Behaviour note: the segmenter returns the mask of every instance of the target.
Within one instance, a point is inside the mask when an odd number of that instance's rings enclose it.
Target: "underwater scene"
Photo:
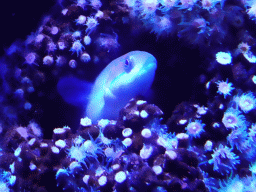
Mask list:
[[[117,192],[256,192],[256,0],[56,0],[20,1],[16,0],[3,3],[0,8],[1,33],[0,42],[0,192],[43,192],[52,191],[85,192],[90,191]]]

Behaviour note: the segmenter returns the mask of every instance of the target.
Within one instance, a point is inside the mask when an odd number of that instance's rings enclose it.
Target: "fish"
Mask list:
[[[102,71],[98,76],[92,85],[86,81],[73,77],[64,77],[60,79],[57,85],[57,89],[59,93],[66,102],[77,106],[81,106],[85,109],[84,116],[89,117],[94,124],[97,120],[106,119],[111,119],[113,120],[118,118],[119,112],[131,99],[139,95],[144,96],[148,93],[154,80],[155,74],[157,67],[157,59],[151,54],[144,51],[131,51],[111,61]]]

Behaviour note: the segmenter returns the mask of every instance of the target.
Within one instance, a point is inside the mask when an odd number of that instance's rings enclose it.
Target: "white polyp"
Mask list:
[[[147,159],[151,156],[153,151],[153,147],[148,145],[149,146],[144,145],[142,149],[140,151],[140,157],[143,159]]]
[[[27,143],[31,146],[35,143],[36,140],[37,139],[34,138],[30,139],[31,140]]]
[[[177,157],[177,153],[171,150],[167,150],[165,153],[171,160],[175,160]]]
[[[105,176],[101,176],[98,180],[98,182],[100,186],[104,186],[107,182],[107,177]]]
[[[119,164],[115,164],[111,166],[113,170],[116,170],[120,168],[120,165]]]
[[[124,146],[128,147],[132,145],[132,141],[131,138],[127,138],[122,141],[123,145],[126,145]]]
[[[179,119],[179,124],[182,125],[183,125],[188,122],[187,121],[186,119],[181,119],[180,121]]]
[[[156,175],[158,175],[162,173],[162,167],[158,165],[159,166],[153,166],[153,168],[152,168]]]
[[[122,135],[125,137],[128,137],[132,135],[132,131],[133,132],[131,128],[126,128],[122,131]]]
[[[56,128],[52,131],[56,134],[60,134],[65,133],[66,130],[62,128]]]
[[[185,133],[180,133],[176,135],[177,139],[180,140],[184,140],[189,138],[189,135]]]
[[[41,147],[43,148],[48,147],[48,144],[46,143],[41,143],[40,146]]]
[[[14,154],[17,158],[20,154],[21,152],[21,147],[19,147],[15,150]]]
[[[204,146],[204,149],[210,151],[212,150],[213,145],[212,141],[208,140],[207,140]]]
[[[104,150],[104,155],[105,153],[106,157],[110,157],[113,156],[114,152],[113,148],[109,147]]]
[[[115,176],[115,181],[119,183],[123,183],[126,179],[126,175],[124,171],[119,171]]]
[[[145,130],[144,128],[141,132],[141,134],[144,138],[148,138],[151,137],[152,134],[150,129],[145,128]]]
[[[140,113],[140,116],[143,118],[147,118],[148,117],[148,113],[144,110],[143,109]]]
[[[141,105],[147,103],[147,102],[143,100],[139,100],[135,103],[138,105]]]
[[[57,147],[64,148],[66,146],[66,142],[63,140],[59,140],[55,142],[55,144]]]
[[[56,147],[54,146],[52,147],[51,148],[52,152],[56,154],[59,154],[60,150]]]
[[[29,167],[31,171],[34,171],[37,167],[35,164],[31,163],[30,163]]]
[[[86,118],[81,118],[80,123],[82,126],[91,126],[92,124],[91,118],[90,120],[88,117],[84,117]]]
[[[88,184],[88,183],[90,176],[91,175],[85,175],[83,178],[83,182],[86,184]]]

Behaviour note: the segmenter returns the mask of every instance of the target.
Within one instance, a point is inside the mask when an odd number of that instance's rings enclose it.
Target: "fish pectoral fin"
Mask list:
[[[116,97],[109,88],[105,88],[104,97],[106,99],[116,99]]]

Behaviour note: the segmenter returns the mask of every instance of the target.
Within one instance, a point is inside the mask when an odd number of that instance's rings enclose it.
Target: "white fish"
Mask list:
[[[73,77],[63,77],[58,83],[57,87],[58,91],[65,101],[72,104],[83,106],[85,110],[85,116],[89,117],[94,122],[101,119],[117,119],[119,112],[128,102],[132,98],[139,95],[145,95],[150,88],[153,82],[157,66],[157,62],[154,56],[149,53],[142,51],[132,51],[110,62],[97,78],[88,97],[89,84],[83,81]]]

